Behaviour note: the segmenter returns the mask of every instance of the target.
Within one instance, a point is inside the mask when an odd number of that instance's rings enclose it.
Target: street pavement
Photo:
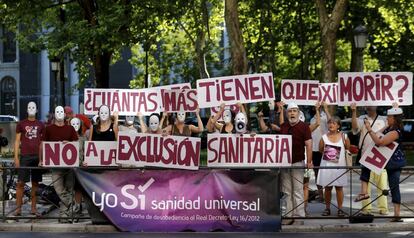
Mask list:
[[[348,233],[359,232],[359,237],[374,237],[366,234],[366,231],[377,232],[381,232],[387,237],[395,237],[392,232],[402,232],[401,234],[412,236],[409,231],[414,231],[414,176],[410,176],[410,173],[406,172],[401,175],[401,180],[406,179],[401,185],[400,184],[403,204],[401,208],[401,216],[404,217],[404,222],[390,222],[390,218],[385,217],[377,212],[374,203],[373,208],[373,213],[376,217],[373,223],[357,224],[350,224],[347,218],[337,219],[336,214],[336,208],[332,205],[331,207],[332,216],[328,217],[322,217],[321,214],[325,208],[325,205],[315,200],[309,203],[309,217],[298,220],[292,225],[283,225],[281,230],[285,233],[301,233],[315,232],[328,234],[332,232],[339,235],[344,232]],[[48,204],[38,204],[38,210],[45,215],[40,219],[29,215],[30,211],[30,204],[26,203],[23,207],[23,217],[14,217],[13,212],[15,208],[15,200],[9,200],[0,203],[0,213],[4,208],[5,215],[2,222],[0,220],[0,237],[9,232],[33,232],[33,234],[38,234],[36,232],[61,232],[66,234],[69,232],[92,233],[108,233],[117,232],[117,229],[111,225],[93,225],[89,219],[85,208],[83,212],[83,218],[77,222],[72,224],[58,224],[58,209],[51,209],[52,205]],[[350,178],[352,182],[352,195],[350,194],[351,186],[344,188],[345,196],[343,210],[349,214],[354,214],[361,208],[361,204],[352,201],[359,192],[360,188],[359,175],[354,172]],[[254,233],[237,233],[239,237],[255,237]],[[390,196],[389,199],[389,212],[388,216],[392,216],[393,210]],[[314,179],[311,179],[310,186],[311,189],[316,189]],[[335,189],[333,190],[332,204],[336,203]],[[258,233],[263,237],[267,233]],[[174,236],[165,235],[165,237],[176,237]],[[194,232],[191,237],[196,237]],[[20,237],[18,236],[6,236],[9,237]]]

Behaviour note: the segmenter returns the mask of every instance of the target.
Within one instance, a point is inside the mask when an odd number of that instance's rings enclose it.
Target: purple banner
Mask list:
[[[75,170],[80,182],[94,203],[116,227],[123,231],[169,232],[184,231],[246,231],[269,232],[279,231],[281,218],[280,214],[278,172],[272,171],[237,171],[215,170],[188,171],[168,170],[139,171],[135,170],[98,171]]]

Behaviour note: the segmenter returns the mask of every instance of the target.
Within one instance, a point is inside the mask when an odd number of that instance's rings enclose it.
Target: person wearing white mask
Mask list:
[[[60,217],[59,222],[62,223],[66,223],[70,222],[68,218],[72,215],[73,200],[72,193],[74,186],[74,175],[71,170],[67,169],[53,169],[52,174],[53,186],[60,199],[59,214]],[[78,134],[72,126],[65,124],[65,117],[64,108],[61,106],[57,106],[55,109],[55,117],[54,124],[47,126],[44,134],[43,141],[60,141],[65,142],[78,140]]]
[[[29,102],[27,106],[27,113],[28,115],[27,119],[20,121],[16,127],[16,134],[14,148],[14,162],[15,168],[24,167],[37,167],[39,164],[39,148],[44,130],[44,124],[36,119],[37,107],[35,102]],[[32,185],[31,194],[31,214],[34,215],[39,216],[36,205],[36,192],[39,184],[42,180],[42,174],[40,170],[34,169],[17,169],[18,179],[16,190],[16,208],[14,215],[18,216],[21,215],[21,209],[23,201],[23,192],[25,183],[31,181]],[[19,156],[19,150],[20,152],[20,159]]]
[[[160,122],[160,118],[159,114],[155,113],[151,114],[149,117],[149,128],[147,125],[144,120],[143,115],[140,113],[138,113],[138,115],[140,123],[142,133],[158,134],[162,134],[162,131],[161,126],[165,117],[162,118]]]
[[[97,124],[93,126],[93,130],[91,132],[89,136],[89,140],[92,141],[116,141],[118,136],[118,112],[114,112],[113,118],[112,116],[111,118],[111,113],[109,107],[105,105],[102,105],[99,109]]]
[[[210,129],[210,133],[214,128],[218,131],[223,134],[228,133],[230,134],[235,132],[235,129],[233,121],[233,114],[230,109],[225,109],[225,105],[223,102],[220,106],[220,110],[212,117],[211,122],[213,129]],[[218,119],[222,116],[224,124],[218,122],[217,123]]]
[[[129,115],[127,116],[125,116],[125,121],[124,125],[120,125],[119,127],[119,131],[128,131],[134,133],[138,132],[136,127],[134,125],[135,120],[135,116]]]
[[[163,134],[178,136],[191,136],[192,133],[201,133],[204,129],[203,123],[199,114],[199,108],[197,108],[195,113],[196,113],[197,118],[198,126],[191,125],[187,125],[185,124],[186,112],[179,112],[177,113],[176,122],[172,125],[170,125],[163,129]]]
[[[299,120],[299,107],[294,103],[289,103],[287,109],[287,115],[288,121],[284,122],[282,116],[280,120],[282,121],[280,133],[285,134],[292,135],[292,160],[292,166],[299,167],[307,166],[308,170],[312,168],[312,139],[309,125]],[[303,186],[304,174],[304,169],[285,169],[281,171],[282,187],[282,191],[286,196],[286,208],[287,212],[284,216],[288,217],[298,216],[301,217],[305,217]],[[292,219],[284,219],[281,224],[288,225],[292,225],[295,221]],[[307,155],[305,160],[305,150]]]
[[[84,148],[84,142],[85,142],[87,138],[86,136],[82,134],[82,121],[77,117],[72,117],[69,122],[70,124],[78,134],[79,142],[79,150],[80,164],[84,165],[83,164]],[[81,216],[82,212],[82,205],[81,207],[82,197],[81,186],[76,177],[75,176],[74,190],[75,192],[74,197],[75,203],[73,209],[75,216]]]

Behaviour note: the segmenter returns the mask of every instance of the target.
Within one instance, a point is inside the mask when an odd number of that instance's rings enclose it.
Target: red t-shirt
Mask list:
[[[26,119],[19,122],[16,127],[16,134],[21,132],[21,155],[38,155],[39,153],[39,146],[41,142],[44,131],[44,127],[45,128],[43,123],[37,120],[31,121],[27,119]]]
[[[311,135],[311,131],[309,125],[301,121],[300,122],[293,126],[292,126],[287,122],[281,125],[280,135],[281,134],[288,134],[292,135],[292,163],[300,162],[301,161],[305,160],[305,141],[312,139]]]
[[[53,124],[46,127],[44,132],[43,141],[76,141],[78,140],[78,136],[76,132],[72,126],[68,125],[58,126],[54,124]]]

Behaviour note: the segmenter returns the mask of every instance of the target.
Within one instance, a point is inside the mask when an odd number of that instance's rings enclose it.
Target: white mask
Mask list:
[[[270,110],[274,110],[275,106],[275,104],[273,100],[271,101],[269,101],[268,104]]]
[[[79,131],[81,124],[80,119],[75,117],[71,119],[70,123],[71,125],[75,130],[77,132]]]
[[[177,115],[177,120],[180,122],[184,122],[186,117],[186,113],[184,112],[178,112]]]
[[[109,108],[106,106],[102,106],[99,111],[99,114],[98,114],[101,121],[107,121],[109,119],[110,113]]]
[[[247,129],[247,119],[244,113],[239,112],[235,117],[235,122],[236,132],[239,133],[245,133]]]
[[[152,115],[151,117],[150,115],[149,122],[149,127],[151,131],[156,132],[159,128],[159,119],[156,115]]]
[[[129,125],[133,125],[135,118],[134,116],[126,116],[125,119],[126,124]]]
[[[63,121],[65,117],[64,108],[61,106],[57,106],[55,109],[55,119],[58,121]]]
[[[231,122],[232,115],[230,110],[225,110],[223,113],[223,119],[224,123],[228,124],[229,123]]]
[[[29,116],[35,116],[37,112],[37,107],[35,102],[29,102],[27,106],[27,112]]]

